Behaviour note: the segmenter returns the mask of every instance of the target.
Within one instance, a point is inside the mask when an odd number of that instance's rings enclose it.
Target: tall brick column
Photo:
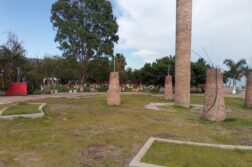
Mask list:
[[[172,80],[172,76],[168,75],[165,77],[165,85],[164,98],[167,100],[173,100],[174,96],[173,95],[173,91]]]
[[[220,69],[216,69],[212,68],[207,71],[206,86],[205,96],[203,112],[203,118],[204,118],[211,121],[221,121],[225,120],[226,116],[225,106],[223,92],[223,80],[222,76],[221,71]]]
[[[181,106],[188,107],[190,106],[190,96],[191,64],[191,43],[192,21],[192,0],[177,0],[176,15],[176,57],[175,76],[176,74],[175,81],[175,102],[176,104]]]
[[[119,73],[117,72],[111,72],[110,74],[109,87],[107,99],[107,104],[110,105],[120,105],[121,103],[121,99],[120,94],[121,90],[119,80]]]
[[[248,107],[252,107],[252,75],[251,73],[248,77],[247,84],[246,93],[245,102],[245,106]]]

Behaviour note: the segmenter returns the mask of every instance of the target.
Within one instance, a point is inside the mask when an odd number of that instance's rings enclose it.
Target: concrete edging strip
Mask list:
[[[155,165],[144,163],[142,163],[141,160],[146,153],[149,149],[150,148],[154,141],[158,141],[170,143],[179,144],[183,144],[197,146],[207,147],[224,149],[237,150],[235,149],[241,150],[252,151],[252,146],[233,145],[212,144],[204,143],[193,142],[187,141],[171,140],[167,139],[155,138],[152,137],[148,139],[148,140],[131,162],[130,161],[129,167],[166,167],[164,166]]]
[[[29,104],[38,104],[40,105],[38,109],[39,111],[38,113],[28,114],[12,115],[6,115],[4,116],[2,115],[4,111],[11,107],[12,107],[18,104],[19,103],[15,103],[15,104],[9,106],[1,110],[0,111],[0,120],[12,120],[18,118],[29,118],[33,119],[45,117],[43,116],[45,115],[43,110],[46,105],[46,103],[26,103]]]
[[[130,163],[129,166],[130,167],[162,167],[164,166],[155,165],[144,163],[141,162],[141,160],[145,154],[149,149],[153,143],[156,139],[157,138],[151,138],[153,137],[149,138],[145,144],[138,153],[133,159]]]

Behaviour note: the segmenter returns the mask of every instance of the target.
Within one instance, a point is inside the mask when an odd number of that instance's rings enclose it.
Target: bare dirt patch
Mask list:
[[[50,104],[50,106],[49,106],[51,110],[51,111],[55,113],[63,116],[64,115],[65,115],[68,110],[74,110],[85,109],[85,106],[81,105],[67,104],[57,103],[53,103],[55,104]]]
[[[63,111],[68,109],[75,108],[75,106],[73,105],[68,105],[59,103],[57,104],[50,105],[51,110],[55,111],[55,112],[59,111]]]
[[[245,138],[247,139],[243,139],[241,142],[242,145],[251,146],[252,146],[252,138]]]
[[[172,137],[173,136],[167,133],[163,133],[158,135],[155,137],[166,139],[171,139]]]
[[[104,144],[94,144],[90,145],[85,149],[81,151],[81,154],[86,157],[90,157],[89,158],[94,160],[98,160],[98,161],[105,158],[111,158],[118,157],[120,154],[120,148],[116,146]]]
[[[104,144],[90,144],[92,145],[88,145],[87,147],[80,151],[80,157],[78,161],[79,165],[80,165],[80,163],[86,167],[90,167],[95,166],[99,164],[101,164],[101,162],[108,161],[108,162],[111,161],[112,162],[113,160],[120,159],[121,151],[120,147],[112,145]]]
[[[0,160],[0,167],[10,167],[7,162],[3,161]]]
[[[37,167],[42,166],[41,162],[39,161],[41,161],[41,157],[40,157],[34,152],[29,152],[27,153],[19,154],[17,158],[14,159],[19,162],[22,166],[29,167]]]

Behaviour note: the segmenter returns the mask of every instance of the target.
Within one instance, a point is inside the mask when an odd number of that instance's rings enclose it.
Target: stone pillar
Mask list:
[[[252,107],[252,75],[251,73],[248,77],[247,82],[246,93],[245,102],[245,106],[248,107]]]
[[[168,75],[165,77],[165,85],[164,98],[167,100],[173,100],[174,96],[173,95],[173,91],[172,80],[172,76]]]
[[[203,114],[203,118],[204,118],[211,121],[222,121],[226,119],[226,115],[224,99],[223,92],[223,80],[222,76],[221,71],[220,69],[216,69],[212,68],[207,71],[206,84],[205,98],[204,103]]]
[[[107,99],[107,104],[110,105],[120,105],[121,101],[120,94],[121,90],[119,80],[119,73],[117,72],[111,72],[110,74],[109,87]]]
[[[190,107],[190,91],[191,69],[191,43],[192,21],[192,0],[177,0],[176,15],[176,51],[175,80],[175,103],[178,105],[186,107]]]

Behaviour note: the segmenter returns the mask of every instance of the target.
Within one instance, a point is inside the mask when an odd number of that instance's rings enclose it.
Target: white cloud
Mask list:
[[[146,62],[151,62],[155,61],[158,57],[157,53],[151,51],[145,50],[139,50],[135,52],[132,52],[132,56],[134,56],[142,59]]]
[[[202,47],[206,48],[215,64],[221,65],[225,58],[231,58],[236,60],[241,58],[245,58],[249,59],[252,55],[252,0],[193,0],[193,38],[192,49],[203,55]],[[120,14],[118,17],[120,41],[117,48],[136,50],[131,56],[136,56],[141,58],[145,61],[152,61],[157,58],[169,55],[175,53],[175,16],[176,0],[114,0],[116,4],[117,10]],[[213,41],[215,41],[216,56],[212,57]],[[193,59],[197,58],[197,56],[193,55]]]

